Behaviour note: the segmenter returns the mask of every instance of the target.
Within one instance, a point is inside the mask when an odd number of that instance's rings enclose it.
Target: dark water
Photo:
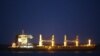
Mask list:
[[[22,51],[18,52],[14,51],[13,52],[1,51],[0,54],[0,56],[100,56],[100,52],[98,51],[54,51],[56,52],[52,51]]]

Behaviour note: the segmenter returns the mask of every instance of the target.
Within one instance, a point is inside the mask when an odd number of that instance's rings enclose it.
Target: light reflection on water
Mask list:
[[[72,53],[76,54],[83,53],[89,53],[87,54],[92,53],[94,52],[92,51],[14,51],[10,53],[39,53],[39,54],[43,53],[47,53],[51,54],[56,53]]]
[[[11,52],[0,52],[0,55],[7,56],[95,56],[96,54],[96,56],[100,53],[97,51],[13,51]]]

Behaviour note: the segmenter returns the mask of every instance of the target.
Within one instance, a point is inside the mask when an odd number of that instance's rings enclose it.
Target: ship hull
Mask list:
[[[79,47],[67,48],[68,47],[64,48],[66,47],[62,48],[52,48],[50,49],[46,48],[42,48],[38,47],[40,48],[0,48],[1,51],[90,51],[99,50],[99,49],[94,48],[96,47]]]

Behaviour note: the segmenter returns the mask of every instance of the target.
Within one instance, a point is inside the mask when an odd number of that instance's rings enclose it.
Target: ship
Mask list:
[[[32,35],[25,34],[23,29],[22,32],[23,33],[16,35],[15,41],[12,43],[12,45],[7,48],[8,50],[13,51],[84,51],[95,50],[96,49],[96,45],[93,43],[92,42],[91,38],[89,38],[86,44],[83,44],[79,43],[79,37],[77,34],[76,37],[74,40],[68,40],[67,37],[68,39],[67,35],[64,35],[64,39],[63,44],[56,44],[55,39],[55,35],[54,34],[52,35],[50,40],[47,40],[43,39],[42,34],[39,35],[39,43],[38,44],[34,44],[29,41],[29,40],[34,38],[33,37]],[[44,42],[48,42],[51,44],[44,44]],[[69,45],[70,42],[74,44],[75,45]]]

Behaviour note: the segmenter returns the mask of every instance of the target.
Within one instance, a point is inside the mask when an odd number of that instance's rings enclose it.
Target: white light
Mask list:
[[[21,38],[18,38],[18,42],[21,42]]]
[[[52,41],[51,42],[52,46],[55,46],[55,42],[54,35],[52,35]]]
[[[89,39],[88,42],[88,46],[91,46],[91,39]]]
[[[66,48],[67,44],[67,36],[65,34],[64,39],[64,45]]]
[[[43,46],[42,42],[43,40],[42,39],[42,35],[40,33],[39,40],[39,46]]]
[[[28,36],[31,40],[33,37],[32,35],[28,35]]]
[[[16,43],[12,43],[12,48],[16,48]]]

